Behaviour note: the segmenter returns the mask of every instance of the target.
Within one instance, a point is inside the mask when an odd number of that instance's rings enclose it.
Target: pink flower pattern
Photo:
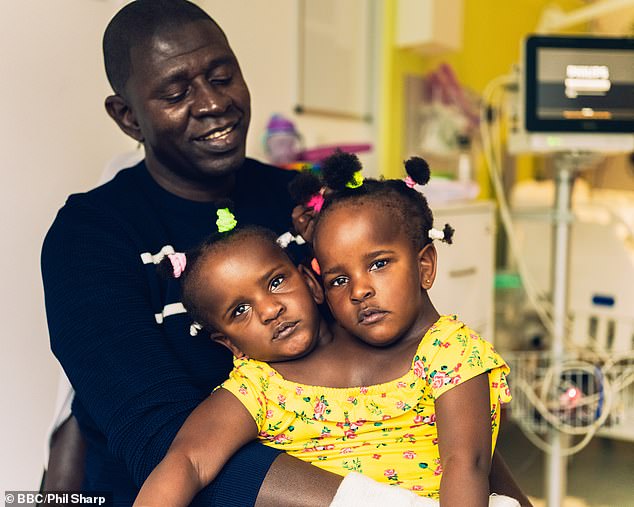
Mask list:
[[[496,438],[500,412],[498,403],[508,401],[510,394],[505,375],[504,362],[487,343],[467,328],[459,328],[454,317],[442,317],[425,335],[412,362],[410,371],[402,377],[377,389],[373,385],[346,389],[324,389],[283,380],[277,372],[264,363],[236,360],[236,376],[222,385],[232,392],[241,394],[240,398],[252,414],[256,414],[260,437],[270,445],[277,447],[328,470],[343,473],[354,469],[386,483],[402,486],[425,496],[437,496],[442,472],[439,456],[435,409],[434,403],[438,395],[485,371],[499,371],[490,377],[491,402],[492,434]],[[451,326],[456,330],[449,333]]]

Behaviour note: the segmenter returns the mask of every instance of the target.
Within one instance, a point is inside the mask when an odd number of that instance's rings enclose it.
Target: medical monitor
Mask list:
[[[634,38],[547,36],[529,36],[526,40],[524,50],[524,110],[525,128],[527,132],[598,133],[634,133]]]

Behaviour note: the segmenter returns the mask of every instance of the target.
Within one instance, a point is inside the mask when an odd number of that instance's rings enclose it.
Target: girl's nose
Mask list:
[[[374,295],[374,291],[370,284],[366,283],[362,280],[354,283],[351,291],[351,297],[352,301],[358,303],[363,301],[373,296]]]
[[[284,305],[272,298],[267,301],[261,303],[260,308],[260,312],[261,320],[264,324],[268,324],[274,321],[280,317],[284,313],[285,309]]]

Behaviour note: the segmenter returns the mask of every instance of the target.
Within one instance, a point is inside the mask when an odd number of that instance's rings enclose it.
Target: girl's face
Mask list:
[[[199,287],[197,297],[204,298],[203,308],[209,308],[208,319],[217,332],[212,337],[229,348],[237,357],[246,356],[262,361],[275,362],[298,358],[311,351],[316,344],[319,336],[321,320],[316,303],[323,296],[315,279],[308,280],[313,289],[308,286],[304,276],[284,253],[277,247],[257,236],[248,236],[221,246],[201,259]]]
[[[349,332],[367,343],[377,346],[386,346],[408,337],[420,339],[419,333],[425,326],[424,312],[430,305],[425,290],[431,287],[435,273],[435,248],[430,244],[418,252],[401,227],[395,224],[385,208],[370,201],[357,202],[350,205],[342,205],[331,210],[319,223],[314,240],[315,253],[320,266],[327,302],[336,320]]]

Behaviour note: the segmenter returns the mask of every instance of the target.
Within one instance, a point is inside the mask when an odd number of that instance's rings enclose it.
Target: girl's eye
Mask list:
[[[284,276],[280,275],[278,276],[277,276],[271,281],[270,286],[271,290],[274,290],[280,287],[283,283],[285,279]]]
[[[342,286],[347,282],[347,278],[342,276],[340,276],[335,278],[330,282],[331,287],[332,286],[335,287]]]
[[[376,270],[385,267],[388,263],[389,261],[385,259],[380,259],[373,262],[370,267],[370,271]]]
[[[239,304],[234,310],[232,315],[235,319],[235,317],[239,317],[245,313],[249,310],[249,305],[245,304]]]

